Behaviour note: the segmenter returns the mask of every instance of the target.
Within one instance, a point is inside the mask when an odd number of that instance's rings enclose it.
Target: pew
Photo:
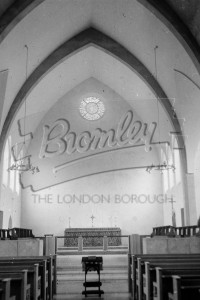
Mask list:
[[[12,262],[13,260],[18,261],[27,261],[25,260],[31,261],[36,263],[39,261],[43,260],[47,260],[47,267],[49,279],[50,294],[56,294],[57,290],[57,275],[56,270],[57,266],[56,265],[57,261],[56,259],[56,255],[51,255],[47,256],[33,256],[9,257],[0,257],[0,261],[5,261]]]
[[[47,262],[48,279],[49,295],[50,300],[51,300],[54,294],[56,294],[57,290],[57,278],[56,267],[57,269],[56,262],[56,255],[52,255],[54,256],[42,256],[24,257],[18,257],[15,259],[24,261],[26,260],[35,261],[36,263],[42,260],[46,260]],[[0,260],[1,262],[1,257]]]
[[[0,300],[16,300],[16,296],[11,296],[10,293],[11,290],[10,285],[10,279],[7,278],[5,279],[0,280]]]
[[[5,276],[9,273],[16,273],[23,270],[27,270],[27,282],[30,284],[31,288],[31,298],[32,296],[33,300],[37,300],[40,299],[41,295],[41,276],[39,276],[39,265],[37,264],[33,264],[35,265],[22,265],[12,266],[8,265],[4,266],[0,266],[0,277],[4,275]]]
[[[176,260],[178,257],[178,259],[182,258],[185,259],[192,258],[196,259],[200,258],[200,254],[139,254],[135,255],[132,255],[131,258],[131,264],[132,282],[132,292],[134,296],[136,292],[136,276],[138,279],[138,274],[136,274],[137,270],[137,259],[140,258],[144,260],[152,259],[161,260],[170,258]]]
[[[28,285],[27,278],[27,270],[19,270],[15,272],[10,272],[0,273],[0,279],[1,281],[10,279],[10,293],[11,295],[15,295],[16,300],[30,300],[31,287],[29,283]]]
[[[168,226],[154,227],[152,232],[151,237],[158,236],[177,236],[177,235],[182,237],[186,237],[195,236],[199,228],[197,225],[193,225],[191,226],[186,226],[180,227]]]
[[[173,287],[173,291],[172,293],[168,293],[168,299],[171,300],[186,300],[190,299],[195,300],[200,298],[200,275],[194,276],[196,275],[181,276],[173,275],[172,277]]]
[[[172,276],[177,275],[183,277],[189,277],[187,276],[194,277],[199,277],[200,275],[200,269],[198,266],[194,268],[195,267],[188,266],[184,266],[184,264],[183,264],[181,269],[180,267],[175,269],[171,268],[172,269],[168,268],[164,269],[165,268],[156,267],[156,278],[154,282],[153,283],[153,299],[168,299],[167,294],[172,291],[172,285],[173,287],[172,280]]]
[[[195,260],[200,259],[200,254],[149,254],[151,255],[145,254],[140,254],[138,255],[133,255],[131,256],[131,260],[132,268],[131,266],[132,276],[132,289],[133,297],[137,298],[137,295],[141,300],[142,298],[142,285],[143,277],[140,269],[141,267],[141,261],[143,264],[143,269],[144,267],[144,262],[149,260],[150,261],[155,260],[155,262],[163,262],[164,260],[168,261],[169,259],[173,261],[177,261],[177,258],[180,262],[181,260],[185,261],[186,259],[190,261],[191,259]],[[146,278],[144,278],[144,283],[145,287],[144,290],[146,294],[145,288],[146,289],[147,288],[145,284]],[[139,268],[138,265],[138,260],[139,262]]]
[[[151,298],[153,292],[153,300],[169,299],[165,295],[167,290],[162,288],[170,286],[171,278],[172,274],[186,274],[194,272],[196,274],[200,274],[200,260],[198,261],[179,260],[173,261],[167,260],[169,261],[157,262],[154,261],[150,262],[145,262],[145,274],[142,274],[143,280],[143,293],[146,297],[147,300]]]
[[[48,282],[49,288],[49,294],[51,298],[50,299],[53,297],[52,295],[56,294],[57,290],[57,278],[56,267],[57,269],[56,262],[56,255],[48,256],[40,256],[22,257],[11,258],[9,259],[21,260],[23,261],[28,259],[28,260],[37,262],[43,260],[47,260]],[[1,258],[0,256],[0,260],[1,262]]]
[[[41,278],[41,293],[42,299],[46,300],[47,298],[47,291],[49,291],[48,280],[47,261],[45,260],[39,260],[41,261],[37,261],[38,267],[38,274]],[[27,268],[28,266],[32,266],[36,263],[35,259],[34,261],[26,260],[13,260],[7,261],[5,260],[1,261],[0,259],[0,268],[3,267],[9,266],[10,267],[20,267]],[[52,297],[49,297],[50,300],[52,300]]]

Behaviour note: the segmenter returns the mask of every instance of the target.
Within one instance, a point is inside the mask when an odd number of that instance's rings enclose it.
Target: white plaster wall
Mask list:
[[[4,152],[3,158],[3,162],[0,168],[1,175],[0,180],[0,210],[3,211],[3,221],[2,228],[7,229],[8,229],[9,225],[11,225],[11,227],[20,227],[21,225],[21,191],[19,179],[19,174],[15,171],[8,171],[8,169],[12,163],[11,158],[10,147],[5,147]],[[13,134],[9,138],[10,141],[12,141]]]
[[[0,202],[0,210],[3,211],[3,226],[1,226],[5,229],[8,229],[9,227],[9,223],[11,217],[12,220],[12,226],[10,227],[21,227],[21,199],[20,195],[15,192],[13,192],[10,188],[3,186],[2,186]]]
[[[165,196],[167,200],[164,204],[163,207],[164,221],[164,225],[173,225],[172,217],[174,211],[175,214],[175,222],[177,227],[182,226],[181,212],[181,208],[184,208],[183,194],[183,190],[182,183],[178,183],[178,184],[169,189],[166,193]],[[173,203],[171,202],[172,200],[173,202]]]
[[[107,145],[104,149],[89,150],[82,153],[76,150],[73,154],[63,153],[44,158],[39,155],[45,125],[50,126],[58,119],[66,119],[70,124],[70,132],[75,132],[77,136],[84,131],[92,133],[97,128],[107,131],[111,129],[117,130],[117,125],[122,115],[129,110],[134,111],[134,120],[140,120],[140,116],[138,116],[130,104],[108,87],[93,79],[92,79],[83,83],[60,99],[45,116],[34,133],[34,138],[30,145],[29,150],[33,164],[39,166],[41,172],[34,174],[27,172],[23,174],[22,181],[25,188],[22,194],[22,226],[33,228],[33,232],[37,235],[50,234],[63,235],[65,228],[69,227],[112,227],[119,226],[122,230],[122,234],[128,234],[135,233],[148,234],[152,233],[152,227],[163,225],[163,207],[162,184],[160,172],[149,174],[144,167],[158,162],[157,149],[153,145],[151,151],[147,151],[144,145],[137,147],[126,147],[122,149],[118,146],[113,148]],[[85,96],[96,95],[105,103],[105,113],[102,118],[96,121],[89,121],[82,118],[79,111],[80,102]],[[60,172],[54,173],[53,168],[57,165],[65,166]],[[84,200],[73,202],[73,197],[79,198],[85,194]],[[50,150],[54,151],[57,147],[56,142]],[[62,127],[58,127],[54,134],[58,134]],[[91,218],[93,214],[95,218],[93,225]],[[100,197],[104,197],[102,203]]]
[[[123,234],[139,233],[140,234],[150,234],[153,227],[163,225],[163,208],[162,197],[158,196],[162,194],[160,180],[160,174],[152,175],[143,170],[132,170],[128,171],[113,172],[94,176],[66,183],[34,193],[27,189],[23,194],[22,217],[22,226],[33,228],[34,235],[42,235],[46,233],[52,233],[58,235],[63,235],[65,228],[73,227],[92,227],[92,223],[91,216],[94,215],[94,227],[120,227]],[[81,198],[81,203],[73,197]]]
[[[198,148],[196,153],[194,165],[194,178],[195,192],[196,204],[196,215],[197,219],[199,218],[200,214],[200,182],[200,144],[198,144]]]

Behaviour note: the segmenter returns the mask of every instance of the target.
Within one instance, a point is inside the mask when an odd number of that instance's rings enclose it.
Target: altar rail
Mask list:
[[[78,245],[74,247],[65,247],[69,249],[74,248],[72,249],[79,252],[83,252],[88,250],[88,247],[85,247],[83,243],[83,240],[89,238],[87,239],[94,238],[102,238],[103,244],[102,242],[102,246],[98,246],[98,251],[101,247],[101,250],[106,251],[108,251],[114,248],[116,249],[121,247],[120,245],[118,246],[110,246],[109,243],[109,237],[105,236],[99,237],[99,235],[90,235],[82,237],[82,236],[77,237],[76,235],[72,236],[67,238],[71,239],[77,239],[78,243]],[[120,238],[124,238],[127,239],[127,251],[129,254],[131,249],[130,246],[130,235],[112,235],[112,237]],[[58,241],[61,239],[66,239],[66,236],[56,236],[55,239],[55,253],[57,253],[58,247]],[[96,248],[95,246],[91,246],[90,249],[94,249]]]
[[[194,225],[192,226],[176,227],[172,226],[168,226],[154,227],[152,232],[151,237],[156,236],[176,236],[185,237],[196,236],[200,230],[200,229],[198,226]]]

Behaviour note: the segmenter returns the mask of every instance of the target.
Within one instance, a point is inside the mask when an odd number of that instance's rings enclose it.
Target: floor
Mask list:
[[[129,300],[133,299],[129,293],[108,293],[101,296],[101,297],[89,295],[86,297],[80,294],[62,294],[54,296],[53,300],[81,300],[85,299],[92,300],[98,300],[102,299],[103,300],[113,300],[117,299],[124,300]]]
[[[83,287],[83,283],[85,279],[83,270],[81,262],[82,256],[72,255],[57,255],[57,295],[54,295],[53,300],[101,300],[129,300],[133,299],[128,291],[128,265],[127,254],[123,254],[119,254],[111,255],[102,255],[104,264],[103,270],[101,271],[101,275],[102,289],[105,293],[100,297],[97,295],[93,294],[85,296],[86,295],[82,295]],[[96,272],[87,273],[87,280],[95,281],[93,277],[96,277]]]

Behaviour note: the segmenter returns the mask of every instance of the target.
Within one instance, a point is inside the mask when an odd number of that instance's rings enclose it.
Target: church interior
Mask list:
[[[1,0],[0,5],[0,295],[4,285],[8,284],[12,295],[12,277],[5,283],[6,268],[18,268],[17,259],[28,268],[36,264],[40,270],[41,259],[46,261],[46,269],[52,267],[47,283],[41,274],[41,287],[37,292],[31,286],[30,293],[1,299],[44,299],[84,299],[87,295],[86,288],[94,286],[93,272],[102,273],[102,292],[99,282],[97,293],[90,299],[144,299],[177,299],[173,294],[178,286],[183,300],[193,294],[193,299],[199,299],[200,279],[200,162],[200,39],[200,4],[197,0]],[[156,268],[160,266],[169,271],[172,263],[176,272],[170,274],[169,291],[166,283],[166,298],[162,294],[157,298],[153,292],[152,278],[145,274],[149,289],[145,287],[142,274],[136,275],[138,270],[147,270],[150,263],[155,263],[156,277],[159,272]],[[87,271],[93,283],[86,283]],[[103,256],[103,262],[97,259]]]

